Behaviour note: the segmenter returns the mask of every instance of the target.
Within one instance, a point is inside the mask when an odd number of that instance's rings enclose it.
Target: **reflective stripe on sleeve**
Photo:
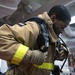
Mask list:
[[[22,60],[28,50],[28,47],[21,44],[17,50],[11,61],[12,64],[20,65],[19,64]]]
[[[34,64],[35,67],[48,70],[54,70],[54,64],[53,63],[49,63],[45,62],[41,65],[36,65]]]

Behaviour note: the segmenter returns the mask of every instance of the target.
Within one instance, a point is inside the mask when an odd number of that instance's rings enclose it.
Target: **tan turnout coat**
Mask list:
[[[26,22],[26,25],[22,26],[17,25],[19,24],[12,25],[14,26],[10,26],[6,24],[5,24],[0,27],[0,58],[5,60],[10,64],[11,64],[11,60],[13,57],[15,53],[20,45],[21,44],[28,46],[30,48],[34,49],[34,48],[36,41],[37,38],[39,34],[40,30],[40,29],[39,25],[35,22]],[[50,70],[40,69],[36,67],[32,64],[28,62],[23,60],[25,62],[21,63],[20,64],[20,65],[7,73],[7,75],[50,75]],[[55,48],[56,44],[54,43],[56,43],[58,39],[52,27],[53,24],[50,18],[47,13],[48,12],[44,12],[43,14],[38,15],[38,17],[43,18],[46,22],[48,24],[48,28],[51,38],[51,42],[50,46],[48,50],[48,55],[46,61],[47,62],[55,63],[54,62],[54,58]],[[35,48],[36,50],[36,47]]]

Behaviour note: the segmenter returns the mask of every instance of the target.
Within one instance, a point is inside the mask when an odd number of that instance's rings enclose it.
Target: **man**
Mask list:
[[[68,25],[71,19],[70,13],[69,12],[65,6],[61,5],[57,5],[53,7],[49,12],[50,13],[44,12],[43,14],[39,14],[38,17],[44,20],[45,20],[47,28],[48,32],[49,30],[50,40],[50,44],[48,49],[44,52],[40,51],[40,48],[39,50],[37,42],[38,37],[41,33],[41,28],[39,24],[34,21],[28,21],[24,23],[21,23],[26,25],[21,26],[17,24],[16,24],[12,26],[5,24],[0,27],[0,58],[6,60],[8,63],[8,65],[13,65],[11,64],[19,65],[13,69],[9,71],[8,71],[6,75],[50,75],[50,71],[54,69],[54,63],[55,57],[57,60],[58,58],[58,57],[56,58],[55,55],[58,39],[57,35],[58,35],[63,32],[64,28]],[[60,57],[59,59],[63,59],[64,57],[63,58],[61,57],[61,53],[60,51],[58,56]]]

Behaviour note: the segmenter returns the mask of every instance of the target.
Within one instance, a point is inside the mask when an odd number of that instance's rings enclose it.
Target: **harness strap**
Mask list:
[[[44,43],[43,46],[44,44],[43,49],[41,49],[40,48],[41,52],[46,52],[48,48],[50,43],[50,39],[49,32],[47,28],[47,24],[44,19],[42,19],[38,17],[35,17],[31,18],[25,21],[25,22],[28,21],[34,21],[39,24],[37,25],[40,25],[41,29],[41,35],[42,35],[44,39]]]

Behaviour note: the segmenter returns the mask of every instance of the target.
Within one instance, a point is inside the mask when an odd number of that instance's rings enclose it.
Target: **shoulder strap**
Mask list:
[[[42,48],[40,49],[42,52],[46,52],[49,46],[50,40],[50,38],[49,33],[47,28],[47,24],[44,19],[42,19],[38,17],[34,17],[32,18],[31,18],[25,21],[25,22],[28,21],[34,21],[39,24],[37,25],[40,25],[41,29],[41,36],[43,36],[44,42],[42,43],[44,43]],[[41,41],[43,39],[38,40]]]

